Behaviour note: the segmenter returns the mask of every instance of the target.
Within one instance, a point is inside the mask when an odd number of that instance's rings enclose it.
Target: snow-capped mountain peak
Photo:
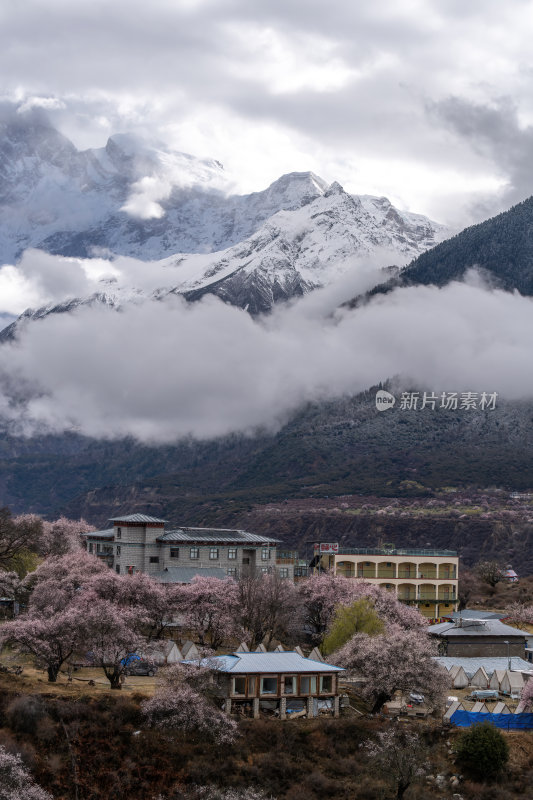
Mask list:
[[[0,123],[0,172],[2,192],[0,199],[0,264],[13,262],[23,250],[33,247],[61,256],[89,258],[96,252],[130,256],[147,263],[146,278],[132,280],[124,273],[113,286],[96,285],[86,298],[73,298],[29,314],[30,318],[101,301],[113,306],[146,296],[161,297],[173,292],[194,299],[211,292],[254,313],[269,311],[275,303],[326,285],[364,259],[384,265],[403,265],[447,236],[447,229],[419,215],[397,210],[387,198],[351,195],[336,181],[329,184],[312,172],[291,172],[280,177],[263,190],[246,195],[232,194],[222,166],[214,159],[201,159],[130,134],[115,134],[103,148],[81,151],[39,116],[14,115]]]

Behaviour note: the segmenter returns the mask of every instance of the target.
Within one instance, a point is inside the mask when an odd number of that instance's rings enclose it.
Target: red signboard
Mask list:
[[[339,551],[339,543],[320,543],[317,545],[315,545],[315,550],[319,550],[322,554],[337,554]]]

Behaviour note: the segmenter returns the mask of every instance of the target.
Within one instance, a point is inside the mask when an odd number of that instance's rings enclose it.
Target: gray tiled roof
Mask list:
[[[89,538],[114,538],[114,528],[109,528],[111,529],[107,529],[99,531],[91,531],[86,533],[80,534],[83,536]]]
[[[522,636],[525,640],[526,635],[523,631],[505,624],[496,619],[485,619],[476,624],[474,619],[465,620],[463,627],[458,627],[452,622],[444,622],[429,626],[426,630],[432,634],[436,634],[448,638],[479,636],[504,637],[515,637]]]
[[[121,522],[144,523],[164,523],[167,521],[165,520],[138,513],[134,514],[112,518],[108,521],[115,522]]]
[[[160,583],[175,583],[186,584],[191,583],[194,577],[212,577],[222,579],[227,579],[228,577],[224,569],[217,567],[210,567],[206,568],[198,567],[169,567],[152,575]]]
[[[250,533],[244,530],[209,528],[180,527],[179,529],[168,531],[158,537],[158,541],[165,542],[213,542],[245,544],[265,544],[278,542],[281,540]]]
[[[506,657],[448,657],[438,656],[433,659],[448,670],[455,665],[463,668],[468,677],[472,677],[480,667],[484,667],[489,678],[495,670],[507,671],[510,659],[512,670],[527,671],[533,671],[533,665],[520,657],[512,657],[509,659]]]
[[[480,619],[484,620],[489,619],[497,619],[501,620],[508,615],[504,612],[493,612],[471,609],[464,609],[461,611],[454,612],[449,615],[452,619],[456,619],[460,618],[465,619]]]
[[[293,651],[288,652],[248,653],[241,652],[217,657],[209,659],[209,663],[215,662],[217,668],[222,672],[243,673],[298,673],[339,672],[345,670],[342,668],[305,658]]]

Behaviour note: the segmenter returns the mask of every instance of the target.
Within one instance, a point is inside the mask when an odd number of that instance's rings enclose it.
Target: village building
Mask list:
[[[276,572],[282,578],[294,580],[294,560],[287,559],[281,564],[277,564],[277,547],[279,540],[241,530],[214,528],[180,527],[167,530],[165,520],[142,514],[133,514],[110,519],[111,527],[104,530],[84,534],[87,550],[103,560],[119,574],[144,572],[164,582],[188,583],[197,575],[235,578],[248,574],[272,574]]]
[[[509,658],[514,656],[524,659],[527,636],[523,631],[505,624],[498,619],[467,619],[459,618],[451,622],[445,622],[429,626],[428,632],[439,641],[439,650],[443,656],[454,657],[505,657]]]
[[[336,718],[339,714],[340,693],[338,679],[343,669],[326,663],[306,658],[296,651],[278,652],[240,652],[209,659],[208,665],[213,668],[218,695],[224,702],[225,710],[230,713],[238,708],[258,717],[261,709],[278,713],[282,720],[293,714],[314,717],[323,711],[329,712]]]
[[[417,606],[421,614],[427,618],[434,619],[450,616],[457,608],[459,559],[456,551],[449,550],[396,548],[392,544],[376,548],[355,547],[351,548],[339,548],[334,552],[320,552],[315,556],[314,565],[315,569],[332,571],[336,574],[349,578],[363,579],[395,593],[399,600],[405,603]]]

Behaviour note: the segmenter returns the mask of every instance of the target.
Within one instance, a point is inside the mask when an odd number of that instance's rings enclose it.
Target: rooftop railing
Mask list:
[[[420,548],[408,549],[403,548],[397,549],[369,548],[340,548],[338,555],[367,555],[390,556],[409,556],[448,557],[457,558],[457,551],[448,550],[426,549],[418,549]]]

